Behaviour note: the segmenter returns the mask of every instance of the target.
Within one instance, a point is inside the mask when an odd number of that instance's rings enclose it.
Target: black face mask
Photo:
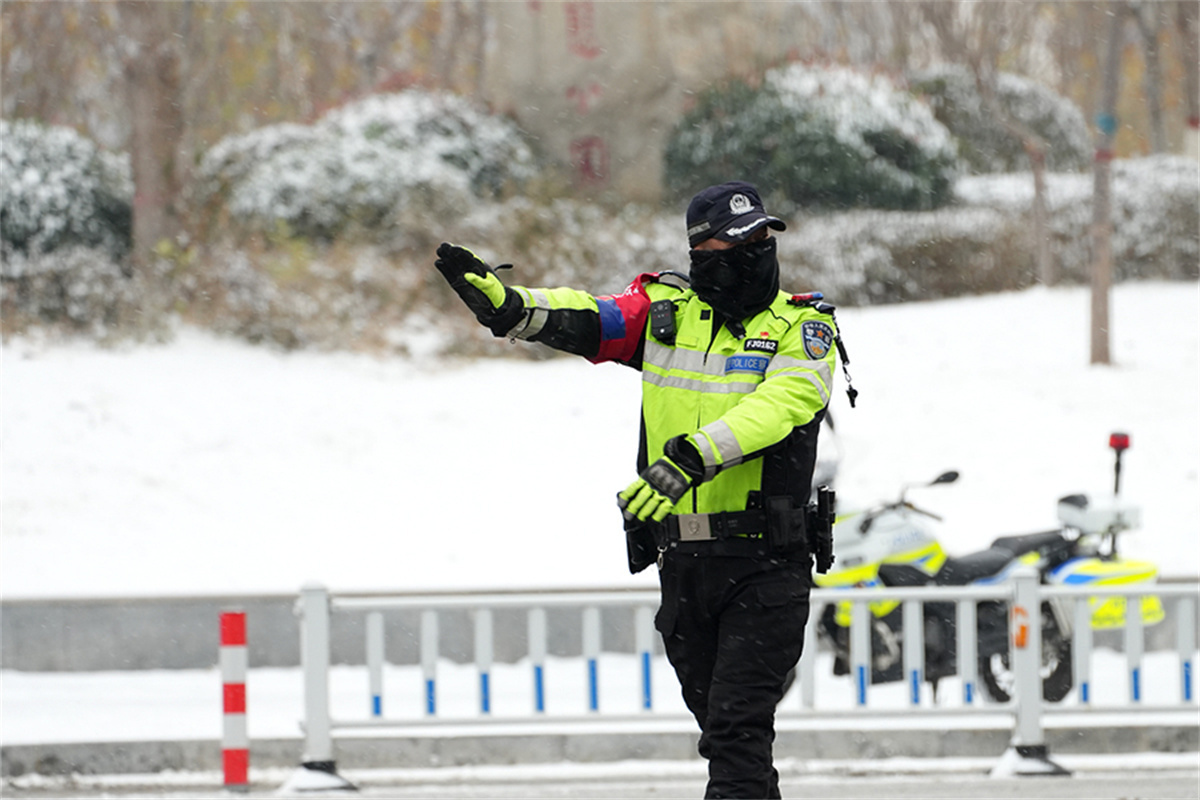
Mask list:
[[[691,261],[690,279],[692,288],[700,299],[726,318],[732,320],[741,320],[758,313],[767,308],[779,293],[779,268],[774,237],[765,240],[736,246],[725,250],[690,251]]]

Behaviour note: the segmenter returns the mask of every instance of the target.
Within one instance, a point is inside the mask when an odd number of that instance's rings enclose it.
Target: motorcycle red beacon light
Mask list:
[[[1114,450],[1115,455],[1114,476],[1114,496],[1119,495],[1121,468],[1121,459],[1123,452],[1130,447],[1130,437],[1127,433],[1117,432],[1110,434],[1109,444],[1110,448]]]

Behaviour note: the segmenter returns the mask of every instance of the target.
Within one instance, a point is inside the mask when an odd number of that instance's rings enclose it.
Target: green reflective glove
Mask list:
[[[626,519],[643,521],[652,520],[661,523],[680,499],[695,482],[676,462],[665,456],[648,466],[633,483],[618,495],[618,505]]]
[[[507,298],[507,289],[499,280],[493,271],[482,277],[473,273],[468,272],[463,275],[464,279],[482,293],[491,303],[494,311],[498,311],[504,304]]]
[[[443,243],[438,247],[435,265],[482,325],[491,329],[494,335],[503,336],[517,324],[524,312],[523,304],[517,294],[504,286],[490,266],[469,249],[448,243]],[[500,268],[511,266],[503,264]]]

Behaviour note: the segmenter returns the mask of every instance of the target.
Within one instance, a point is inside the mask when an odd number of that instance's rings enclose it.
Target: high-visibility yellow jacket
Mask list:
[[[720,324],[711,308],[697,297],[682,277],[670,272],[640,275],[620,295],[596,297],[578,290],[513,287],[525,306],[524,317],[509,334],[584,356],[594,362],[615,361],[641,370],[643,378],[642,427],[638,461],[639,472],[662,455],[664,443],[677,435],[686,434],[702,456],[706,480],[684,496],[672,511],[678,514],[745,510],[755,491],[764,498],[790,496],[796,509],[807,503],[815,461],[818,429],[830,397],[835,361],[836,326],[829,306],[781,292],[767,309],[738,323]],[[665,300],[673,306],[674,336],[656,336],[650,321],[652,303]]]

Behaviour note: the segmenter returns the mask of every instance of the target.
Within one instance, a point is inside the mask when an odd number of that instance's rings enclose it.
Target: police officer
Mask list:
[[[831,307],[819,302],[819,296],[781,293],[774,231],[786,230],[784,222],[766,213],[754,185],[733,181],[704,189],[691,200],[686,218],[691,264],[688,278],[673,272],[640,274],[620,295],[596,296],[570,288],[536,289],[504,286],[488,265],[466,248],[442,243],[435,266],[493,335],[539,342],[596,362],[615,361],[640,370],[644,381],[637,479],[617,495],[624,519],[631,572],[657,562],[663,598],[655,623],[701,733],[698,750],[710,763],[706,797],[779,798],[778,775],[772,764],[775,709],[801,653],[811,585],[812,554],[829,543],[808,502],[820,424],[828,405],[838,334]]]

